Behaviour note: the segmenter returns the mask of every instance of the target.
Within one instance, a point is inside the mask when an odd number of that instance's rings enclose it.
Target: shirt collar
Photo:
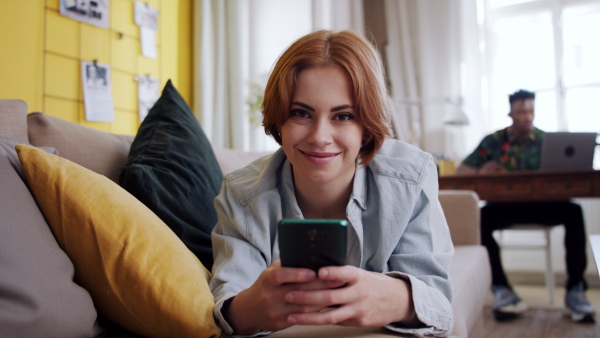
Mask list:
[[[283,187],[285,192],[286,198],[290,203],[289,205],[292,218],[303,218],[295,196],[295,190],[293,181],[292,168],[291,164],[287,158],[283,165],[281,176],[282,174]],[[361,209],[365,210],[366,208],[367,189],[366,170],[362,165],[358,165],[353,180],[353,188],[351,197],[358,205]]]
[[[367,187],[366,172],[366,168],[361,165],[357,165],[356,171],[354,177],[352,195],[352,199],[354,199],[361,209],[366,210]]]
[[[295,189],[293,180],[292,167],[290,161],[286,158],[283,164],[281,175],[282,175],[281,179],[283,183],[283,188],[286,199],[288,202],[288,210],[290,214],[289,218],[299,219],[303,219],[302,213],[298,205],[295,195]]]
[[[536,141],[537,137],[535,133],[535,128],[532,128],[532,129],[527,135],[523,142],[521,141],[515,137],[515,134],[513,133],[512,126],[510,126],[506,128],[507,133],[509,142],[512,144],[513,143],[518,143],[525,142],[529,140],[534,141]]]

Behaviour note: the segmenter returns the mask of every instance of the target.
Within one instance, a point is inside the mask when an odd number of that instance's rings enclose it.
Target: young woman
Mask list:
[[[438,198],[437,171],[431,156],[410,145],[389,138],[391,134],[388,98],[382,64],[377,51],[360,36],[349,31],[338,32],[318,31],[300,38],[283,53],[274,67],[266,88],[263,109],[264,129],[282,146],[278,151],[226,176],[221,192],[215,201],[218,219],[212,238],[215,259],[211,284],[216,303],[214,313],[225,333],[245,335],[264,334],[298,324],[311,325],[385,326],[392,330],[406,333],[447,335],[453,327],[449,270],[454,248]],[[317,272],[307,269],[281,267],[277,237],[277,222],[283,218],[344,219],[348,221],[348,265],[323,267]]]

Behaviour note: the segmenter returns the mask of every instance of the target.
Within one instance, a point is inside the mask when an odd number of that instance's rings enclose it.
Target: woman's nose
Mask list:
[[[322,146],[331,143],[332,138],[331,127],[328,122],[317,120],[312,124],[307,141],[318,146]]]

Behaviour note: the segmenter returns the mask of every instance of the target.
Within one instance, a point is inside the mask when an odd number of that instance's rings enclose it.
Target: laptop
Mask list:
[[[542,143],[540,169],[542,170],[563,169],[592,169],[596,144],[597,133],[591,132],[546,132]]]

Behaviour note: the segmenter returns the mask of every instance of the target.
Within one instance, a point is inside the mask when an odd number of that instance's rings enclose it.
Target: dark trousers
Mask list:
[[[567,201],[557,202],[496,203],[490,203],[481,208],[481,237],[482,243],[488,250],[492,273],[492,285],[501,285],[510,287],[502,266],[499,247],[492,235],[493,231],[506,228],[511,225],[521,223],[536,223],[550,226],[559,224],[563,224],[565,228],[565,235],[564,242],[566,253],[566,266],[568,277],[566,285],[567,289],[582,282],[587,290],[587,284],[584,279],[584,272],[587,264],[586,253],[586,237],[582,210],[580,205]]]

